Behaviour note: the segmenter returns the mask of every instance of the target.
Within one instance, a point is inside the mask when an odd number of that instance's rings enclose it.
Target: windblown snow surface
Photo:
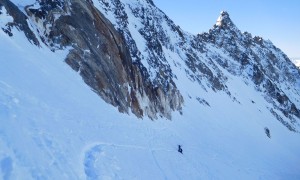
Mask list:
[[[10,37],[0,30],[0,168],[0,179],[273,179],[300,179],[300,153],[299,133],[292,132],[275,119],[268,109],[269,105],[258,91],[251,88],[239,79],[224,71],[228,78],[228,88],[235,92],[239,102],[234,101],[225,93],[208,90],[207,92],[189,80],[185,74],[176,67],[172,67],[178,78],[176,83],[185,100],[183,115],[174,112],[172,120],[160,119],[153,121],[146,118],[138,120],[134,115],[121,114],[113,107],[107,104],[84,83],[81,77],[64,62],[67,50],[53,53],[46,47],[37,47],[30,44],[23,33],[13,29],[14,36]],[[210,105],[200,104],[196,97],[205,97]],[[12,20],[3,13],[0,19],[2,25],[4,21]],[[270,128],[271,138],[266,137],[264,127]],[[175,53],[167,52],[172,59],[180,58]],[[182,145],[183,155],[177,152],[178,145]]]

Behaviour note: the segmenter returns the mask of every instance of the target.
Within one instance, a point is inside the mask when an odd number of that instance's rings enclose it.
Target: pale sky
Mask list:
[[[270,40],[291,58],[300,57],[300,0],[220,0],[153,0],[157,7],[164,11],[172,20],[184,30],[194,34],[208,31],[215,23],[221,11],[224,10],[228,12],[232,20],[235,24],[242,32],[246,31],[251,33],[253,36],[257,35]]]

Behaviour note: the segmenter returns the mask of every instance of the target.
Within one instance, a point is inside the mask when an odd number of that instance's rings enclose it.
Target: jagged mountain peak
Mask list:
[[[232,27],[236,28],[235,24],[234,24],[230,18],[230,16],[228,12],[226,11],[221,11],[220,16],[219,16],[215,25],[216,27],[225,28]]]
[[[217,44],[231,44],[228,42],[230,42],[234,41],[232,40],[239,41],[244,38],[243,34],[233,22],[230,17],[229,13],[226,11],[221,11],[220,15],[217,20],[216,24],[209,30],[209,34],[213,37],[212,41]]]
[[[230,20],[229,13],[226,11],[221,11],[220,15],[217,20],[216,25],[220,27],[223,25],[227,24],[228,22],[231,23],[232,23],[231,18]]]

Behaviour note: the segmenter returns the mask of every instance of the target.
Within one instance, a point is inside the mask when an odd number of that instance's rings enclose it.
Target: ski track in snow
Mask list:
[[[168,179],[156,158],[155,153],[155,152],[159,151],[171,153],[169,152],[176,152],[172,149],[154,148],[150,149],[147,147],[131,145],[126,145],[106,143],[92,143],[90,148],[87,149],[84,153],[84,158],[83,162],[85,175],[86,175],[87,179],[118,179],[116,173],[120,168],[117,163],[118,161],[117,157],[110,157],[106,154],[110,152],[104,149],[112,150],[111,149],[122,151],[126,151],[133,152],[137,150],[140,151],[144,151],[147,153],[151,152],[150,153],[158,169],[160,170],[164,177],[163,179]],[[107,172],[111,172],[112,173],[107,173]],[[134,154],[129,154],[132,155]]]

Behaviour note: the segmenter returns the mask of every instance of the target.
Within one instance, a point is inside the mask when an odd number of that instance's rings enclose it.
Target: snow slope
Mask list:
[[[300,179],[299,134],[290,131],[275,119],[268,109],[270,104],[266,102],[261,93],[249,87],[237,77],[225,71],[224,72],[228,79],[227,86],[239,101],[237,103],[224,92],[216,92],[210,89],[205,90],[189,80],[185,73],[175,66],[171,68],[177,76],[176,83],[185,100],[183,115],[174,112],[172,121],[161,119],[153,121],[146,118],[142,120],[131,114],[121,114],[113,107],[107,104],[86,85],[78,74],[63,61],[68,50],[52,52],[45,46],[39,48],[30,44],[23,33],[13,29],[14,36],[10,37],[2,31],[0,31],[0,142],[0,178],[5,179],[234,179]],[[163,52],[175,61],[181,61],[179,55],[165,48]],[[271,133],[271,138],[267,137],[264,131],[265,126],[269,128]],[[182,145],[183,155],[177,152],[178,144]],[[204,102],[200,97],[206,97]],[[7,17],[7,22],[12,19]]]
[[[293,63],[299,68],[300,68],[300,59],[298,58],[292,58]]]

